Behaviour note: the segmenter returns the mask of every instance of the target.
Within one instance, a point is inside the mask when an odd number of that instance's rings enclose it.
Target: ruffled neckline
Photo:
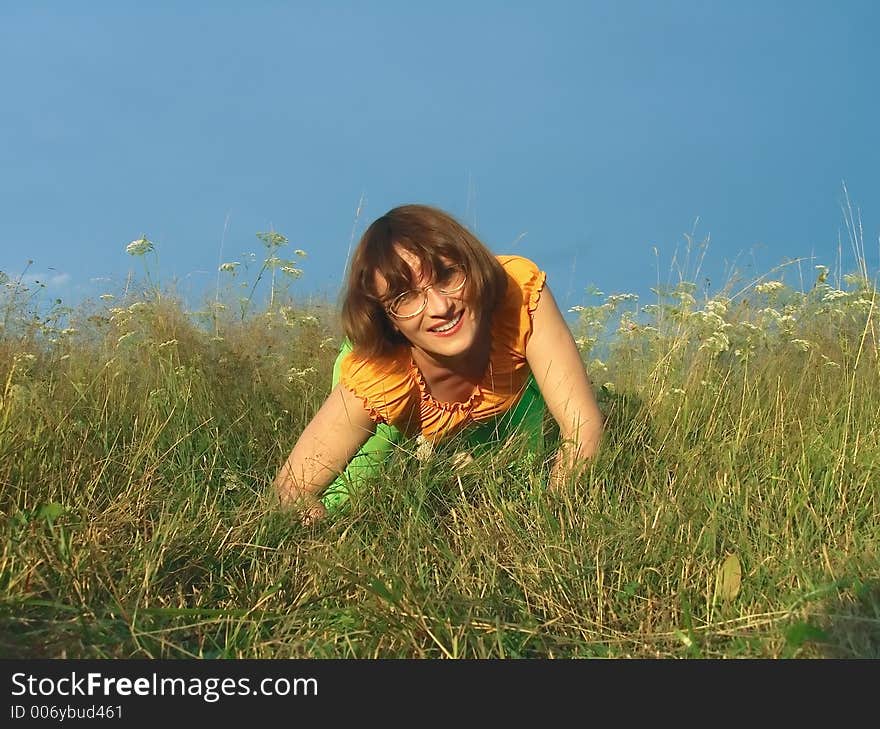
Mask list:
[[[414,359],[411,350],[408,349],[410,373],[418,388],[421,401],[428,403],[438,409],[448,412],[468,412],[483,399],[486,383],[488,378],[490,389],[493,376],[493,363],[497,355],[498,338],[493,333],[497,324],[496,320],[501,312],[497,309],[492,315],[488,330],[489,340],[489,353],[485,369],[482,375],[467,400],[458,402],[451,402],[439,400],[431,394],[424,376]]]
[[[418,388],[421,400],[438,409],[448,412],[469,412],[483,397],[483,383],[487,374],[492,370],[492,349],[490,345],[490,354],[486,370],[482,378],[476,384],[474,390],[466,401],[451,402],[439,400],[430,393],[427,383],[422,372],[410,354],[410,373]]]

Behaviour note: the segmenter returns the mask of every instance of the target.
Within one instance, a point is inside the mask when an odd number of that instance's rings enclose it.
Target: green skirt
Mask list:
[[[531,372],[521,397],[510,410],[487,421],[472,424],[455,436],[457,448],[469,452],[475,457],[493,450],[513,437],[525,438],[526,453],[541,454],[544,446],[543,427],[545,403]],[[322,501],[329,512],[334,511],[347,501],[350,493],[362,483],[378,474],[382,464],[393,451],[405,440],[405,436],[394,426],[378,424],[374,435],[370,437],[352,459],[347,467],[324,492]],[[332,383],[333,388],[338,384],[342,359],[353,348],[346,338],[334,365]]]

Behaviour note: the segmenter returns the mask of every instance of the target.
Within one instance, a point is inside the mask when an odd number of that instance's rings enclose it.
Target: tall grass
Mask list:
[[[877,286],[860,270],[833,289],[823,268],[801,290],[769,279],[698,302],[692,281],[657,291],[657,303],[639,308],[633,296],[613,295],[579,307],[575,332],[608,422],[603,449],[583,478],[556,493],[545,492],[541,467],[517,458],[517,442],[456,470],[445,450],[424,461],[405,443],[377,479],[355,494],[345,510],[311,528],[277,509],[268,485],[298,435],[326,395],[340,335],[330,309],[304,309],[274,291],[267,309],[212,303],[200,316],[187,311],[171,293],[156,290],[84,308],[35,315],[28,292],[7,278],[0,354],[0,653],[7,656],[86,657],[880,657],[880,420],[880,361]],[[598,333],[610,324],[616,335],[598,359]]]

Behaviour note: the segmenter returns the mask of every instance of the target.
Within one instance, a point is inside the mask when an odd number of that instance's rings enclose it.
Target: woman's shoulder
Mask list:
[[[530,313],[534,311],[546,281],[546,273],[540,269],[534,261],[525,257],[516,255],[499,255],[495,257],[504,269],[508,277],[508,285],[503,306],[508,309],[512,308],[519,309],[524,308]]]
[[[407,409],[417,397],[417,384],[412,378],[409,351],[404,347],[397,347],[390,354],[380,357],[361,357],[356,350],[346,352],[341,358],[339,370],[339,381],[362,400],[375,422],[393,422]]]
[[[493,318],[493,331],[512,350],[523,353],[532,330],[532,315],[536,308],[546,281],[546,273],[540,269],[534,261],[525,257],[516,255],[497,255],[497,259],[508,275],[508,285],[504,297]]]
[[[496,259],[502,266],[508,275],[518,280],[522,279],[526,279],[541,271],[536,263],[530,259],[523,256],[507,254],[505,255],[496,255]]]
[[[340,373],[341,378],[356,379],[360,381],[371,382],[383,380],[409,379],[410,356],[408,348],[399,345],[386,355],[369,357],[362,356],[355,347],[344,353],[341,360]]]

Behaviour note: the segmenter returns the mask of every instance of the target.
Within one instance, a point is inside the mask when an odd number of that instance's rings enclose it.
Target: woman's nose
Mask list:
[[[425,291],[427,299],[427,304],[426,309],[428,314],[443,315],[449,312],[453,305],[449,296],[441,293],[432,286]]]

